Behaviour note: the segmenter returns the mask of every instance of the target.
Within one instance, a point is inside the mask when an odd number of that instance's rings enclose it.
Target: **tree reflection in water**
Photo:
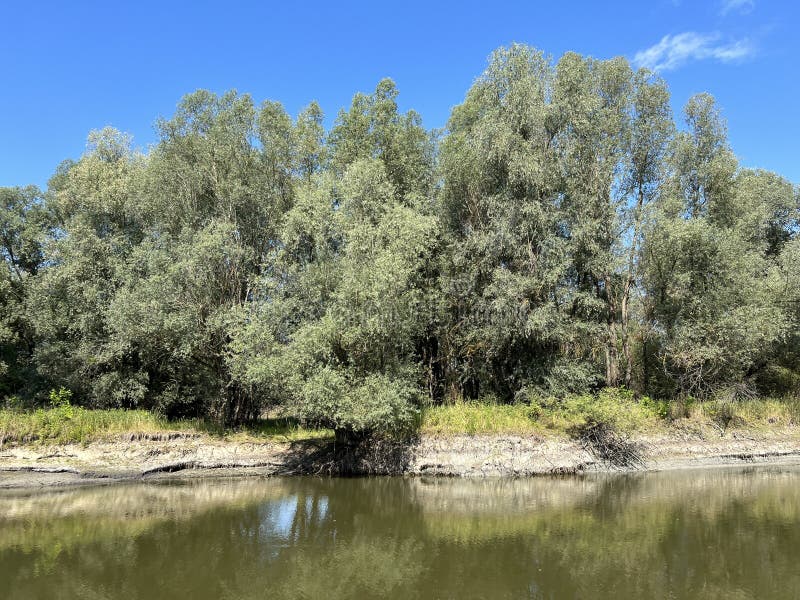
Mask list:
[[[169,484],[145,484],[0,495],[0,577],[6,598],[384,598],[777,598],[800,597],[800,494],[800,468],[776,468],[519,480],[325,479],[300,478],[208,480]]]

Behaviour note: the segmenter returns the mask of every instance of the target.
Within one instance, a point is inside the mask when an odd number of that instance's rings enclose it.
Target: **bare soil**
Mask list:
[[[364,474],[475,477],[514,477],[566,473],[642,470],[652,471],[763,463],[800,464],[800,428],[792,427],[767,431],[732,431],[714,434],[689,428],[674,427],[661,435],[634,436],[628,441],[639,459],[635,464],[618,465],[584,441],[557,437],[498,435],[424,436],[406,444],[392,444],[389,450],[371,449],[358,458],[354,472]],[[182,477],[259,475],[336,474],[329,459],[339,455],[323,442],[265,443],[230,441],[203,435],[127,435],[123,438],[86,444],[6,446],[0,450],[0,488],[18,488],[109,483],[116,481]]]

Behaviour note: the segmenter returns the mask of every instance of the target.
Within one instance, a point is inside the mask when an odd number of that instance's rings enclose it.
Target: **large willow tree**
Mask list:
[[[330,426],[345,434],[406,426],[412,422],[423,379],[417,349],[428,327],[430,270],[438,238],[438,221],[432,213],[433,149],[431,140],[414,113],[398,113],[394,83],[385,79],[371,96],[356,95],[349,111],[341,112],[324,148],[313,153],[330,157],[325,169],[299,182],[297,202],[286,215],[271,269],[260,280],[250,308],[242,313],[242,325],[233,346],[232,362],[242,380],[299,417]]]
[[[442,203],[452,258],[446,266],[447,325],[444,330],[449,392],[472,395],[493,392],[508,400],[525,391],[552,393],[587,390],[600,384],[633,384],[635,326],[633,315],[643,225],[663,175],[662,160],[671,131],[668,95],[662,82],[647,72],[634,73],[624,60],[598,61],[567,53],[555,66],[542,54],[522,45],[495,52],[487,69],[453,113],[441,152],[444,182]]]

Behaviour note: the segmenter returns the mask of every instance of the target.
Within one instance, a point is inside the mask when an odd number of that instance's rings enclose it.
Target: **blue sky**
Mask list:
[[[601,58],[624,55],[634,62],[658,69],[669,83],[676,112],[694,92],[708,91],[717,98],[729,123],[731,142],[743,165],[773,170],[800,184],[800,163],[795,145],[800,138],[800,8],[791,0],[688,0],[549,2],[349,2],[334,3],[208,2],[120,2],[43,2],[5,0],[0,7],[3,32],[0,36],[0,185],[44,184],[62,159],[81,156],[88,131],[108,125],[132,133],[136,144],[144,148],[155,140],[153,123],[158,116],[171,116],[179,97],[200,87],[219,92],[232,88],[251,94],[257,102],[267,99],[280,100],[293,115],[314,98],[319,101],[331,121],[356,91],[370,92],[381,77],[390,76],[399,84],[401,108],[418,110],[428,127],[444,127],[451,107],[460,102],[492,50],[515,41],[531,44],[556,57],[569,50]]]

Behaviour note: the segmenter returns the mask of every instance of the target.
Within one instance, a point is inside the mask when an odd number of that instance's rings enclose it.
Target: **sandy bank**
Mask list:
[[[318,474],[328,474],[330,463],[320,462],[320,455],[327,450],[318,443],[244,443],[199,436],[176,435],[99,441],[84,445],[29,445],[3,448],[0,452],[0,489],[99,483],[171,477]],[[411,445],[393,445],[382,457],[383,449],[361,459],[361,471],[367,474],[421,475],[467,477],[518,477],[559,473],[600,472],[626,470],[604,460],[578,442],[569,439],[532,436],[459,436],[423,437]],[[642,463],[635,469],[652,471],[763,463],[800,464],[800,432],[797,427],[765,432],[736,431],[710,436],[697,431],[676,429],[660,435],[639,436],[630,440],[640,449]]]

